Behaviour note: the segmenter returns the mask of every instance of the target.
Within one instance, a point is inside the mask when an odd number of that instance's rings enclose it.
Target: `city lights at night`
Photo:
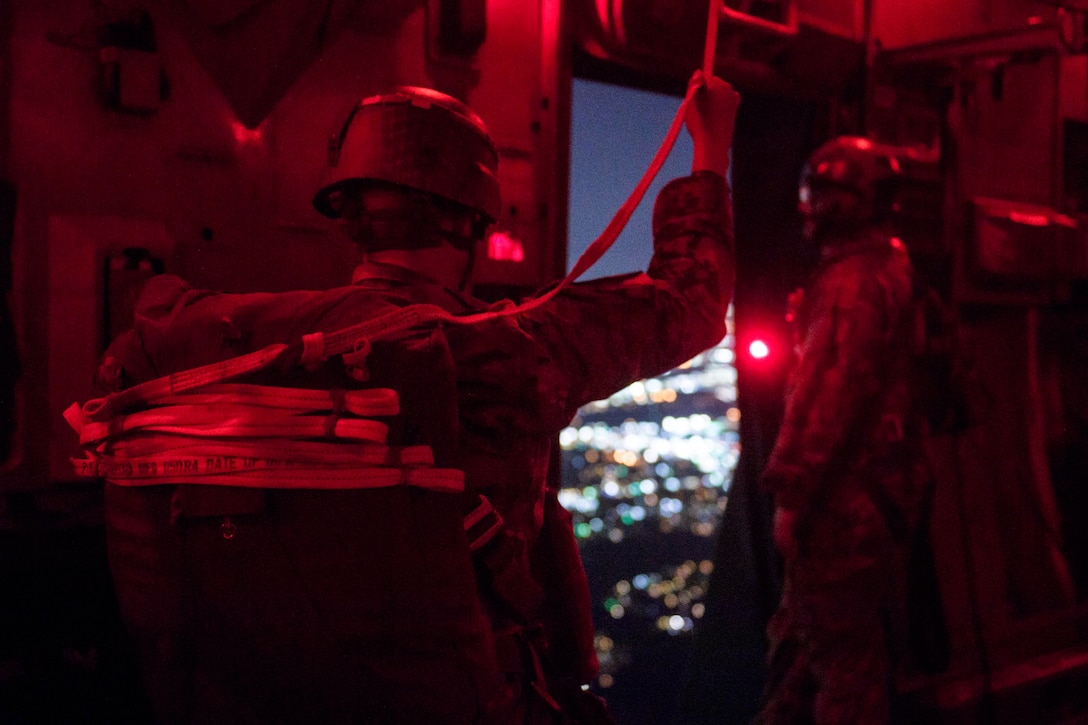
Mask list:
[[[561,435],[564,478],[559,500],[572,514],[591,586],[601,673],[596,684],[602,691],[621,686],[632,663],[646,662],[645,652],[659,646],[675,648],[679,637],[689,643],[697,620],[703,616],[717,530],[740,451],[740,412],[736,406],[735,341],[730,317],[727,336],[719,344],[665,375],[636,382],[605,400],[586,405]]]

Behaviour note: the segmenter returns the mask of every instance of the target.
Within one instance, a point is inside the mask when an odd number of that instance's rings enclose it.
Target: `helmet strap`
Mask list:
[[[457,287],[459,292],[465,292],[468,290],[473,274],[477,258],[477,245],[474,242],[467,247],[468,258]]]

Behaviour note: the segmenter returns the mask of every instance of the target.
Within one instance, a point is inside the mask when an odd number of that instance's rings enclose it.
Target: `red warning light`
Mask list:
[[[502,231],[495,231],[488,237],[488,248],[487,255],[489,259],[504,261],[520,262],[524,261],[524,249],[521,241]]]
[[[757,338],[751,342],[748,347],[749,353],[754,359],[764,359],[768,357],[770,353],[770,349],[766,342]]]
[[[263,140],[263,131],[260,127],[251,129],[236,121],[231,121],[231,127],[235,140],[239,145],[248,146],[260,144]]]

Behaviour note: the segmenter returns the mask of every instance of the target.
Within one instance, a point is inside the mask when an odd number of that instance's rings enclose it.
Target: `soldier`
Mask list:
[[[775,498],[773,537],[785,563],[783,597],[768,626],[771,666],[759,723],[881,723],[889,721],[890,630],[897,604],[898,574],[920,496],[911,472],[919,423],[911,408],[911,347],[914,319],[912,266],[903,243],[893,235],[900,171],[895,155],[862,137],[841,137],[824,144],[808,160],[802,174],[800,196],[806,239],[820,249],[820,263],[808,287],[792,299],[797,359],[788,382],[784,420],[761,483]]]
[[[648,375],[662,373],[721,340],[734,274],[731,214],[725,179],[738,96],[723,80],[695,76],[698,89],[685,119],[696,149],[691,176],[670,182],[656,201],[653,226],[655,254],[646,273],[570,285],[537,307],[510,313],[510,303],[489,306],[463,293],[475,250],[499,212],[498,155],[481,119],[463,103],[433,90],[405,87],[357,103],[337,138],[327,181],[313,199],[318,211],[337,220],[362,253],[350,286],[322,292],[228,295],[197,291],[171,275],[152,279],[139,304],[135,331],[112,344],[98,376],[114,394],[75,417],[92,466],[106,470],[111,561],[124,614],[143,650],[152,694],[163,720],[562,723],[608,721],[604,707],[580,689],[596,672],[587,587],[568,519],[547,484],[555,439],[580,406]],[[148,399],[149,380],[175,371],[202,380],[183,396]],[[218,420],[203,396],[212,391],[244,398],[220,425],[197,426]],[[134,434],[116,420],[94,431],[111,407],[134,421],[150,403],[156,417]],[[192,469],[179,469],[180,435],[195,435]],[[281,426],[267,438],[253,439],[247,426]],[[212,449],[234,462],[206,470]],[[279,412],[303,406],[311,423]],[[169,431],[153,430],[165,416]]]

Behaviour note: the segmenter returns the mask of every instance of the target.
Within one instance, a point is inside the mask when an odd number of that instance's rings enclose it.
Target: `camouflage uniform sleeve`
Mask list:
[[[719,342],[725,334],[725,316],[732,296],[735,270],[732,213],[725,178],[710,171],[670,181],[657,197],[653,215],[654,253],[646,273],[574,284],[546,305],[521,316],[518,324],[539,342],[555,369],[563,371],[564,383],[562,399],[554,401],[564,425],[583,403],[606,397],[636,380],[665,372]]]
[[[844,453],[867,443],[858,427],[881,387],[881,361],[887,358],[885,350],[889,327],[889,314],[879,280],[859,265],[848,261],[840,263],[823,274],[813,290],[808,326],[803,332],[798,360],[788,382],[785,413],[779,434],[762,478],[763,486],[775,494],[777,505],[797,512],[802,519],[818,496],[825,495]]]
[[[172,314],[176,306],[190,291],[188,284],[175,275],[164,274],[151,278],[138,298],[132,327],[113,340],[102,357],[95,375],[95,386],[103,392],[112,393],[158,377],[162,374],[149,353],[145,338],[149,336],[154,338],[163,324]]]

